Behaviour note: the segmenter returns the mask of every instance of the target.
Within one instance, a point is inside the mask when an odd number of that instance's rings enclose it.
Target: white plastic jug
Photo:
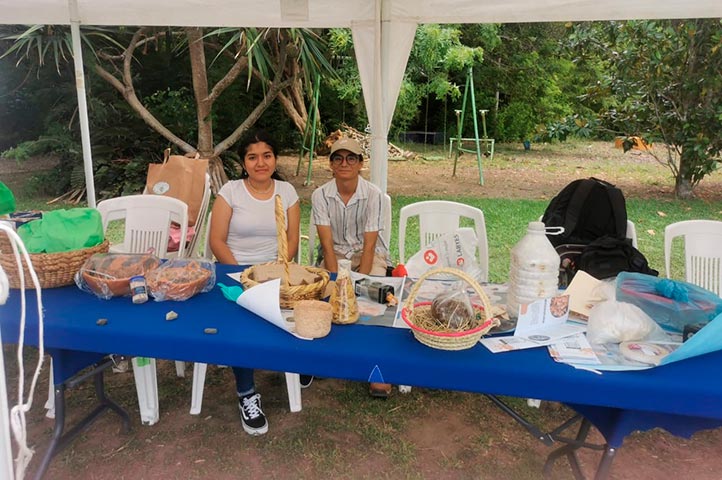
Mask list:
[[[507,308],[510,317],[517,319],[520,305],[533,302],[538,299],[555,296],[558,290],[558,281],[560,258],[556,251],[546,236],[545,226],[543,222],[529,222],[527,233],[511,250],[511,254]]]

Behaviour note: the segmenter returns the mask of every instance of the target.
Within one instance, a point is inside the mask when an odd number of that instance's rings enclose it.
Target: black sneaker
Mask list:
[[[314,379],[314,376],[310,375],[300,375],[300,386],[301,388],[305,388],[309,387],[312,383]]]
[[[239,405],[241,420],[244,430],[251,435],[260,435],[265,434],[268,430],[268,423],[261,407],[261,395],[257,393],[252,393],[239,398]]]

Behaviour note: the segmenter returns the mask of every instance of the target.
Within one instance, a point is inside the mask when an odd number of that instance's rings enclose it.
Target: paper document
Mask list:
[[[493,353],[525,349],[545,346],[559,342],[562,339],[584,332],[587,326],[583,325],[570,323],[562,325],[549,327],[545,329],[533,331],[524,336],[517,335],[482,338],[479,342]]]
[[[575,275],[565,292],[570,298],[569,304],[570,311],[581,315],[585,318],[589,318],[589,313],[592,307],[604,299],[598,296],[596,291],[603,283],[585,272],[580,270]]]
[[[595,353],[592,347],[588,341],[585,334],[580,333],[572,336],[567,337],[560,341],[548,346],[549,353],[555,361],[562,363],[572,363],[578,365],[599,365],[601,362]]]
[[[303,337],[295,333],[295,324],[286,320],[292,312],[287,311],[285,318],[282,312],[279,301],[280,295],[280,279],[275,279],[257,285],[245,291],[238,297],[237,301],[238,305],[250,311],[278,327],[290,333],[300,339],[311,340],[310,338]]]
[[[543,331],[546,335],[547,330],[564,325],[568,321],[569,307],[569,295],[560,296],[538,300],[529,304],[521,305],[518,319],[514,335],[520,337],[527,337],[532,334]],[[556,336],[557,338],[561,338],[557,333]]]

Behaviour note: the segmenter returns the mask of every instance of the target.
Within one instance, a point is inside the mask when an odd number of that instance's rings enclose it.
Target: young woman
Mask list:
[[[210,232],[210,247],[217,260],[221,263],[229,264],[250,265],[278,260],[278,249],[275,216],[275,196],[280,195],[286,215],[286,233],[288,241],[288,260],[293,259],[299,246],[300,207],[297,193],[291,184],[282,180],[276,170],[277,154],[276,144],[266,132],[257,131],[245,139],[240,146],[242,173],[240,180],[230,181],[221,188],[213,205]],[[241,420],[244,430],[251,435],[261,435],[268,431],[268,423],[261,406],[261,396],[255,390],[253,369],[234,367]]]

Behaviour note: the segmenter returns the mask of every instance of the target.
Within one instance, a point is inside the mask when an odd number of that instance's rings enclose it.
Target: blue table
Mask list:
[[[62,385],[81,369],[90,365],[108,352],[130,355],[312,374],[319,376],[367,381],[376,367],[388,383],[564,402],[585,417],[582,430],[592,423],[604,435],[606,442],[598,476],[606,476],[616,450],[631,431],[661,427],[677,435],[688,436],[699,430],[722,425],[722,383],[717,380],[717,373],[722,367],[722,351],[645,371],[607,372],[601,375],[555,363],[543,348],[493,355],[480,344],[469,350],[453,352],[432,349],[417,342],[408,330],[356,325],[334,326],[327,337],[311,341],[299,340],[224,298],[218,288],[183,302],[150,302],[137,306],[127,298],[100,300],[73,287],[44,290],[46,348],[53,357],[55,385]],[[18,338],[19,292],[14,289],[6,306],[0,308],[0,324],[4,341],[11,342]],[[25,342],[37,345],[37,321],[34,308],[29,308]],[[584,443],[581,431],[577,438],[551,455],[550,460],[564,454],[573,462],[574,450]],[[231,283],[224,274],[240,268],[218,265],[218,280]],[[166,321],[164,317],[171,309],[179,314],[175,321]],[[555,431],[546,439],[560,440],[559,431]],[[103,327],[95,323],[100,317],[109,320]],[[203,333],[208,326],[217,329],[217,334]]]

